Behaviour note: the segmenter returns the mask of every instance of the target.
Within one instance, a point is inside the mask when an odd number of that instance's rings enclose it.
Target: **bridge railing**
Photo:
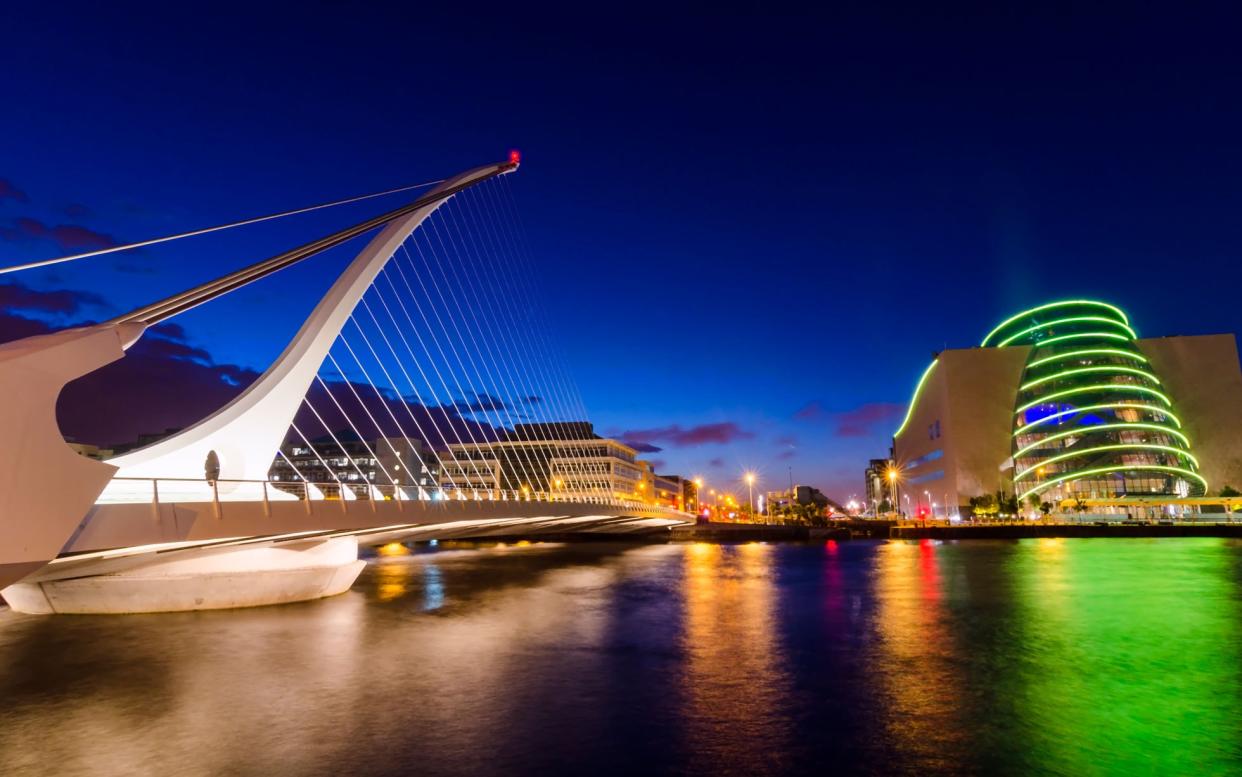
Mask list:
[[[249,502],[304,501],[527,502],[593,504],[608,507],[683,514],[675,508],[644,501],[604,495],[595,492],[512,490],[477,487],[451,487],[389,484],[385,485],[355,481],[316,482],[263,480],[207,480],[183,478],[140,478],[122,477],[113,479],[97,500],[95,504],[145,504]]]

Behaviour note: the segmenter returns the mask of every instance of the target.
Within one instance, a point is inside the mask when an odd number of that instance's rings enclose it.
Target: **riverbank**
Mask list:
[[[800,541],[833,539],[846,540],[851,538],[851,531],[845,527],[832,527],[822,528],[803,526],[776,524],[706,523],[698,523],[693,525],[674,527],[669,534],[670,541],[723,542],[780,541]]]
[[[1141,538],[1164,537],[1211,537],[1242,538],[1242,523],[1149,524],[1093,523],[1054,524],[1026,523],[1027,524],[891,526],[888,536],[893,539],[924,539],[947,540],[992,539],[1068,538]]]

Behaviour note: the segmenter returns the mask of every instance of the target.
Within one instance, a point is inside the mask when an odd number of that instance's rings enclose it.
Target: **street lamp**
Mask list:
[[[898,487],[897,483],[899,475],[899,470],[894,466],[890,466],[887,471],[887,476],[890,486],[890,496],[892,500],[892,504],[894,511],[900,513],[900,502],[898,496]]]
[[[753,523],[755,517],[754,510],[753,485],[755,481],[755,475],[751,471],[745,474],[745,479],[748,486],[749,498],[750,516]]]
[[[934,518],[934,509],[932,506],[932,501],[929,490],[924,490],[923,494],[928,498],[929,506],[929,510],[932,518]]]

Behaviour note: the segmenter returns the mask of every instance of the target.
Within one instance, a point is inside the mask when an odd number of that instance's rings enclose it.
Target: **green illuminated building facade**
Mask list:
[[[1094,299],[1052,302],[1019,313],[996,326],[977,348],[947,350],[938,354],[921,378],[903,423],[894,436],[894,454],[901,468],[907,509],[939,503],[936,515],[950,514],[972,496],[1000,491],[1057,503],[1072,498],[1150,497],[1154,501],[1202,495],[1230,483],[1242,489],[1242,376],[1232,335],[1140,339],[1124,310]]]

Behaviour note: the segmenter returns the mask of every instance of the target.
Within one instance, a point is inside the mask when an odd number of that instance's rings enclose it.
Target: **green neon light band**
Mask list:
[[[1063,324],[1081,322],[1100,322],[1117,326],[1125,330],[1132,339],[1137,338],[1137,333],[1126,324],[1107,317],[1095,316],[1079,316],[1057,319],[1036,325],[1015,334],[998,343],[996,347],[1003,347],[1016,340],[1026,335],[1039,332],[1043,330]]]
[[[1074,339],[1080,339],[1089,338],[1094,339],[1105,338],[1112,339],[1124,342],[1132,342],[1131,339],[1119,334],[1108,332],[1086,332],[1058,336],[1042,340],[1032,346],[1034,348],[1040,348],[1058,342]]]
[[[1028,445],[1013,454],[1014,458],[1021,457],[1026,453],[1052,441],[1076,435],[1086,435],[1098,432],[1127,429],[1144,429],[1168,434],[1179,437],[1187,446],[1191,445],[1188,439],[1183,433],[1174,429],[1156,424],[1132,422],[1109,424],[1100,424],[1081,427],[1040,438],[1037,442]],[[1030,427],[1026,427],[1018,432],[1023,433]]]
[[[1157,465],[1119,465],[1080,471],[1042,483],[1022,494],[1018,499],[1025,499],[1029,496],[1066,481],[1078,479],[1097,474],[1135,470],[1171,472],[1194,478],[1200,482],[1206,491],[1208,485],[1206,480],[1199,474],[1181,468]]]
[[[1014,477],[1015,481],[1049,464],[1097,452],[1112,450],[1159,450],[1173,453],[1185,457],[1197,468],[1200,464],[1195,457],[1186,451],[1170,446],[1155,444],[1136,444],[1120,444],[1100,446],[1076,451],[1072,451],[1045,459],[1039,463],[1018,473]]]
[[[1107,383],[1064,390],[1044,396],[1017,409],[1014,414],[1021,414],[1027,410],[1042,404],[1048,404],[1059,398],[1089,392],[1114,390],[1144,393],[1157,397],[1167,405],[1171,407],[1172,403],[1170,399],[1162,393],[1149,387],[1126,384]]]
[[[1182,422],[1175,414],[1158,406],[1152,405],[1125,403],[1105,403],[1061,411],[1039,419],[1016,430],[1014,436],[1028,432],[1032,428],[1043,424],[1055,418],[1066,415],[1073,415],[1094,410],[1109,409],[1129,409],[1144,410],[1166,416],[1173,420],[1178,427],[1182,427]]]
[[[1057,354],[1027,363],[1027,369],[1033,368],[1049,362],[1068,359],[1089,354],[1101,354],[1116,355],[1147,363],[1148,361],[1145,357],[1137,353],[1119,349],[1101,348],[1085,349]]]
[[[1122,310],[1110,304],[1093,300],[1067,300],[1042,305],[1019,313],[1006,320],[992,330],[981,342],[981,346],[987,346],[990,339],[1007,326],[1025,317],[1038,312],[1054,308],[1074,305],[1087,306],[1093,306],[1105,308],[1117,314],[1125,324],[1129,324],[1128,318]]]
[[[1022,391],[1050,381],[1076,374],[1104,372],[1127,372],[1148,378],[1159,385],[1160,381],[1155,375],[1147,371],[1118,365],[1099,365],[1071,369],[1029,382],[1021,386],[1019,390]]]
[[[928,377],[938,362],[938,359],[934,359],[925,370],[917,383],[910,403],[905,416],[901,424],[894,434],[894,437],[900,436],[912,416],[915,407],[922,389]]]

